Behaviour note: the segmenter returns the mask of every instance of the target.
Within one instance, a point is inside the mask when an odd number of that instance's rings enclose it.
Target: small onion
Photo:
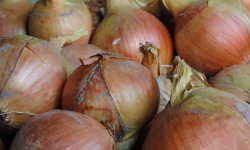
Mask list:
[[[129,59],[110,53],[94,56],[89,59],[83,60],[83,64],[74,71],[67,80],[63,90],[62,99],[62,108],[69,110],[73,110],[87,115],[101,122],[103,122],[106,127],[109,128],[116,140],[118,149],[130,149],[138,135],[138,132],[152,120],[158,109],[159,105],[159,90],[156,81],[150,71],[140,64]]]
[[[32,11],[29,16],[29,34],[33,36],[38,37],[45,40],[49,40],[52,37],[66,36],[71,35],[77,31],[83,30],[87,32],[77,40],[72,43],[88,43],[90,38],[92,29],[92,25],[91,16],[89,10],[85,4],[82,0],[73,0],[69,1],[65,0],[39,0],[34,7]]]
[[[205,1],[199,2],[194,3],[180,12],[175,18],[176,22],[175,39],[175,44],[178,55],[187,62],[190,66],[199,71],[207,75],[213,75],[225,67],[246,62],[250,53],[250,13],[244,7],[234,0],[209,0]]]
[[[105,50],[120,53],[126,57],[133,58],[131,59],[140,63],[142,60],[142,54],[140,54],[138,48],[140,43],[148,41],[156,44],[161,50],[161,64],[170,64],[172,59],[173,53],[172,41],[168,31],[164,25],[154,16],[146,12],[136,8],[132,7],[129,1],[123,0],[107,0],[107,11],[104,18],[98,27],[93,35],[91,42],[92,44],[96,45]]]
[[[37,1],[38,0],[0,0],[0,37],[2,37],[17,34],[28,34],[27,29],[27,25],[28,15]]]
[[[20,129],[15,138],[11,146],[10,150],[23,150],[32,149],[55,150],[69,149],[76,150],[92,150],[97,149],[114,150],[116,146],[113,137],[103,125],[97,121],[85,115],[76,112],[63,110],[54,110],[39,115],[31,119]]]
[[[232,94],[209,87],[207,83],[204,75],[188,66],[184,61],[178,58],[174,60],[174,70],[167,76],[172,79],[173,84],[172,93],[170,101],[170,105],[167,106],[165,110],[158,114],[151,127],[143,145],[143,150],[160,149],[166,150],[171,149],[177,150],[182,149],[239,149],[248,149],[250,145],[249,137],[250,139],[250,112],[250,106],[242,100]]]
[[[19,129],[27,120],[36,115],[58,107],[62,89],[66,78],[66,71],[58,51],[46,41],[25,35],[20,35],[16,36],[12,36],[0,38],[0,103],[0,128],[1,132],[10,132],[14,129]]]

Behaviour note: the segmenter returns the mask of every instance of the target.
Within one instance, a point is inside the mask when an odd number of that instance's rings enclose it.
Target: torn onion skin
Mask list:
[[[53,150],[72,149],[84,149],[88,150],[92,149],[96,149],[115,150],[116,144],[112,136],[106,128],[102,124],[95,120],[85,115],[76,112],[64,110],[54,110],[39,115],[31,119],[20,129],[15,138],[11,146],[10,150],[16,150],[39,149],[49,149]]]
[[[136,62],[121,56],[100,55],[98,56],[94,56],[87,60],[83,60],[83,64],[72,73],[68,79],[64,87],[62,97],[62,108],[83,113],[101,122],[103,122],[106,127],[110,129],[116,140],[118,149],[130,149],[137,137],[138,131],[149,123],[157,112],[159,105],[159,90],[156,81],[151,73],[147,68]]]
[[[66,71],[58,51],[46,41],[25,35],[17,35],[1,38],[0,39],[0,95],[0,131],[8,133],[15,132],[27,121],[31,118],[36,115],[59,107],[59,103],[62,90],[66,77]]]
[[[126,57],[131,58],[135,61],[141,63],[142,55],[139,50],[140,43],[148,41],[149,42],[153,42],[157,47],[161,49],[161,64],[163,65],[170,64],[172,60],[173,54],[173,46],[171,37],[167,29],[157,18],[145,11],[132,7],[129,1],[119,0],[115,1],[111,0],[107,0],[107,12],[104,18],[94,33],[92,38],[91,43],[98,46],[104,50],[120,53]]]
[[[27,25],[28,19],[28,15],[31,11],[33,7],[38,0],[0,0],[0,37],[19,34],[28,34],[28,29]]]
[[[89,10],[83,1],[75,0],[68,1],[66,0],[39,0],[34,7],[32,11],[29,16],[28,22],[29,28],[29,35],[37,37],[46,40],[48,40],[53,37],[66,36],[71,35],[78,30],[85,30],[88,32],[82,36],[77,40],[71,43],[67,43],[67,45],[77,43],[87,43],[89,42],[92,30],[92,23],[91,16]]]

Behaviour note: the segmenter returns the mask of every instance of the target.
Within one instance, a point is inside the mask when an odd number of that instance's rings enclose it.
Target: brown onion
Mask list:
[[[29,19],[29,34],[33,36],[38,37],[45,40],[49,40],[52,37],[66,36],[71,35],[77,31],[82,30],[87,31],[78,40],[73,43],[88,43],[90,38],[92,29],[92,25],[91,16],[89,10],[85,4],[82,0],[73,0],[69,1],[65,0],[39,0],[34,7],[34,8],[30,14]]]
[[[90,59],[83,60],[83,65],[77,68],[69,77],[64,87],[62,97],[62,108],[83,113],[101,122],[103,122],[106,127],[109,128],[116,140],[118,149],[130,149],[138,135],[139,130],[148,124],[157,112],[159,105],[159,90],[156,81],[150,71],[140,64],[129,59],[110,53],[90,57]]]
[[[175,38],[175,44],[178,55],[187,62],[190,66],[199,71],[207,75],[212,75],[216,73],[225,67],[246,62],[250,53],[250,13],[240,4],[234,0],[206,0],[199,2],[194,2],[175,16],[176,23]]]
[[[173,54],[172,40],[166,28],[157,18],[150,14],[146,12],[136,8],[132,7],[129,1],[121,0],[107,0],[107,11],[104,18],[100,24],[95,32],[91,41],[92,44],[96,45],[105,50],[120,53],[127,57],[131,58],[136,61],[140,63],[142,59],[142,54],[139,53],[138,47],[140,46],[139,44],[146,41],[155,43],[161,50],[161,64],[170,64]]]
[[[112,136],[104,126],[97,121],[85,115],[76,112],[63,110],[54,110],[39,115],[29,120],[20,130],[17,134],[11,146],[10,150],[18,150],[37,149],[56,150],[69,149],[76,150],[85,149],[83,150],[97,149],[114,150],[116,146],[114,140]]]
[[[27,29],[27,25],[28,15],[32,9],[35,4],[38,0],[0,0],[0,37],[12,35],[17,34],[28,34]]]
[[[170,105],[158,115],[152,124],[142,149],[144,150],[151,149],[174,149],[176,150],[183,149],[248,149],[250,145],[250,131],[249,116],[250,106],[237,97],[230,94],[210,87],[207,83],[204,75],[188,66],[184,61],[178,58],[173,61],[173,70],[168,77],[172,80],[173,84],[172,93],[170,101]]]
[[[19,35],[17,36],[12,36],[0,38],[0,99],[0,128],[1,132],[10,132],[14,129],[19,129],[27,120],[36,115],[58,107],[62,89],[66,78],[66,71],[58,51],[47,42],[36,38],[25,35]]]

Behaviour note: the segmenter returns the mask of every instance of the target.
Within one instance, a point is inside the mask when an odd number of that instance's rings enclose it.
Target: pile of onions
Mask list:
[[[72,43],[88,43],[90,39],[92,29],[92,25],[91,16],[88,8],[82,0],[73,0],[69,1],[65,0],[41,0],[37,2],[29,16],[29,35],[37,37],[45,40],[49,40],[52,37],[66,36],[71,35],[77,31],[87,31],[77,40]]]
[[[62,90],[66,77],[66,71],[58,51],[46,41],[25,35],[17,35],[1,38],[0,39],[0,95],[0,130],[2,133],[15,131],[21,127],[27,120],[36,115],[59,107],[59,102]]]
[[[131,59],[140,63],[142,59],[142,55],[138,49],[140,43],[148,41],[156,44],[161,50],[161,64],[170,64],[172,57],[173,53],[172,42],[170,35],[166,28],[157,18],[150,14],[144,11],[135,8],[131,5],[129,1],[125,0],[107,0],[107,11],[104,18],[98,27],[93,35],[91,42],[92,44],[96,45],[105,50],[120,53],[126,57],[133,58]]]
[[[160,113],[158,115],[153,122],[145,141],[142,150],[161,149],[233,149],[231,148],[240,149],[248,149],[250,144],[249,140],[250,136],[250,121],[249,117],[250,107],[246,102],[235,96],[229,93],[209,87],[205,75],[191,68],[182,60],[176,58],[173,63],[173,71],[168,74],[173,83],[171,99],[169,105]]]
[[[95,120],[85,115],[76,112],[63,110],[54,110],[39,115],[31,119],[20,129],[15,138],[11,146],[10,150],[17,150],[37,149],[56,150],[67,149],[78,150],[82,149],[86,150],[97,149],[114,150],[116,147],[115,142],[112,136],[106,128],[102,124]]]
[[[38,0],[0,0],[0,37],[12,35],[17,34],[28,34],[27,29],[27,25],[28,15],[37,1]]]
[[[147,68],[140,64],[127,58],[121,56],[110,52],[103,52],[105,53],[93,56],[88,59],[82,60],[83,65],[77,68],[69,77],[64,87],[62,97],[62,108],[64,109],[71,110],[85,114],[103,123],[112,133],[117,143],[117,149],[129,149],[134,143],[138,135],[139,130],[141,129],[149,123],[157,112],[159,105],[159,89],[155,80],[151,72]]]
[[[209,83],[214,84],[225,84],[228,86],[234,86],[235,88],[239,88],[245,92],[248,93],[250,99],[250,79],[249,73],[250,75],[250,64],[242,64],[240,65],[234,65],[226,68],[217,73],[217,74],[209,79]],[[249,98],[247,101],[250,102]]]
[[[170,9],[173,14],[176,21],[175,38],[175,44],[178,55],[187,62],[190,66],[207,75],[213,75],[225,67],[246,62],[250,53],[250,12],[243,6],[235,0],[211,0],[197,1],[193,0],[187,1],[179,0],[164,0],[165,5]]]

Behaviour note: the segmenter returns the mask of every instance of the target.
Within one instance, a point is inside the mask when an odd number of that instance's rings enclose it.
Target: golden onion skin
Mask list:
[[[59,102],[63,86],[66,79],[66,71],[58,51],[47,42],[36,38],[25,35],[20,35],[18,36],[13,36],[0,38],[0,92],[1,96],[0,97],[1,126],[0,130],[7,133],[6,129],[11,128],[19,129],[27,120],[36,115],[59,107]]]
[[[250,145],[250,126],[244,118],[240,115],[231,109],[219,103],[211,101],[201,96],[197,95],[170,109],[166,109],[159,114],[153,123],[147,136],[142,149],[145,150],[164,150],[173,149],[175,150],[192,149],[249,149]]]
[[[135,141],[137,132],[146,125],[151,120],[158,110],[159,104],[159,89],[155,80],[150,71],[140,64],[128,59],[122,58],[104,58],[104,59],[95,61],[88,65],[83,65],[77,68],[71,75],[64,86],[62,98],[62,108],[83,113],[99,121],[104,123],[107,128],[109,128],[118,142],[118,149],[129,149]]]
[[[27,21],[28,23],[28,15],[31,11],[33,7],[38,0],[0,0],[0,37],[1,37],[18,34],[28,34]]]
[[[64,110],[54,110],[39,115],[35,117],[30,120],[20,129],[15,138],[12,144],[10,149],[13,150],[41,149],[52,150],[72,149],[77,150],[83,149],[85,150],[96,149],[115,150],[116,145],[114,140],[112,136],[106,128],[102,124],[95,120],[85,115],[76,112]]]
[[[77,40],[70,44],[77,43],[88,43],[90,39],[92,28],[92,24],[90,12],[84,2],[80,0],[69,0],[71,1],[63,0],[39,0],[34,7],[32,11],[29,16],[29,35],[37,37],[45,40],[49,40],[52,37],[67,36],[71,35],[79,30],[84,30],[88,32]]]
[[[135,7],[124,5],[115,5],[111,8],[110,8],[113,4],[110,7],[108,6],[106,15],[102,21],[99,25],[92,37],[91,43],[98,46],[103,49],[108,51],[120,53],[127,57],[131,58],[135,61],[141,63],[142,59],[142,55],[138,50],[141,43],[148,41],[149,42],[153,42],[161,51],[161,64],[163,65],[170,64],[172,60],[173,54],[173,47],[172,40],[169,33],[167,29],[157,18],[150,14],[142,10],[134,8]]]

